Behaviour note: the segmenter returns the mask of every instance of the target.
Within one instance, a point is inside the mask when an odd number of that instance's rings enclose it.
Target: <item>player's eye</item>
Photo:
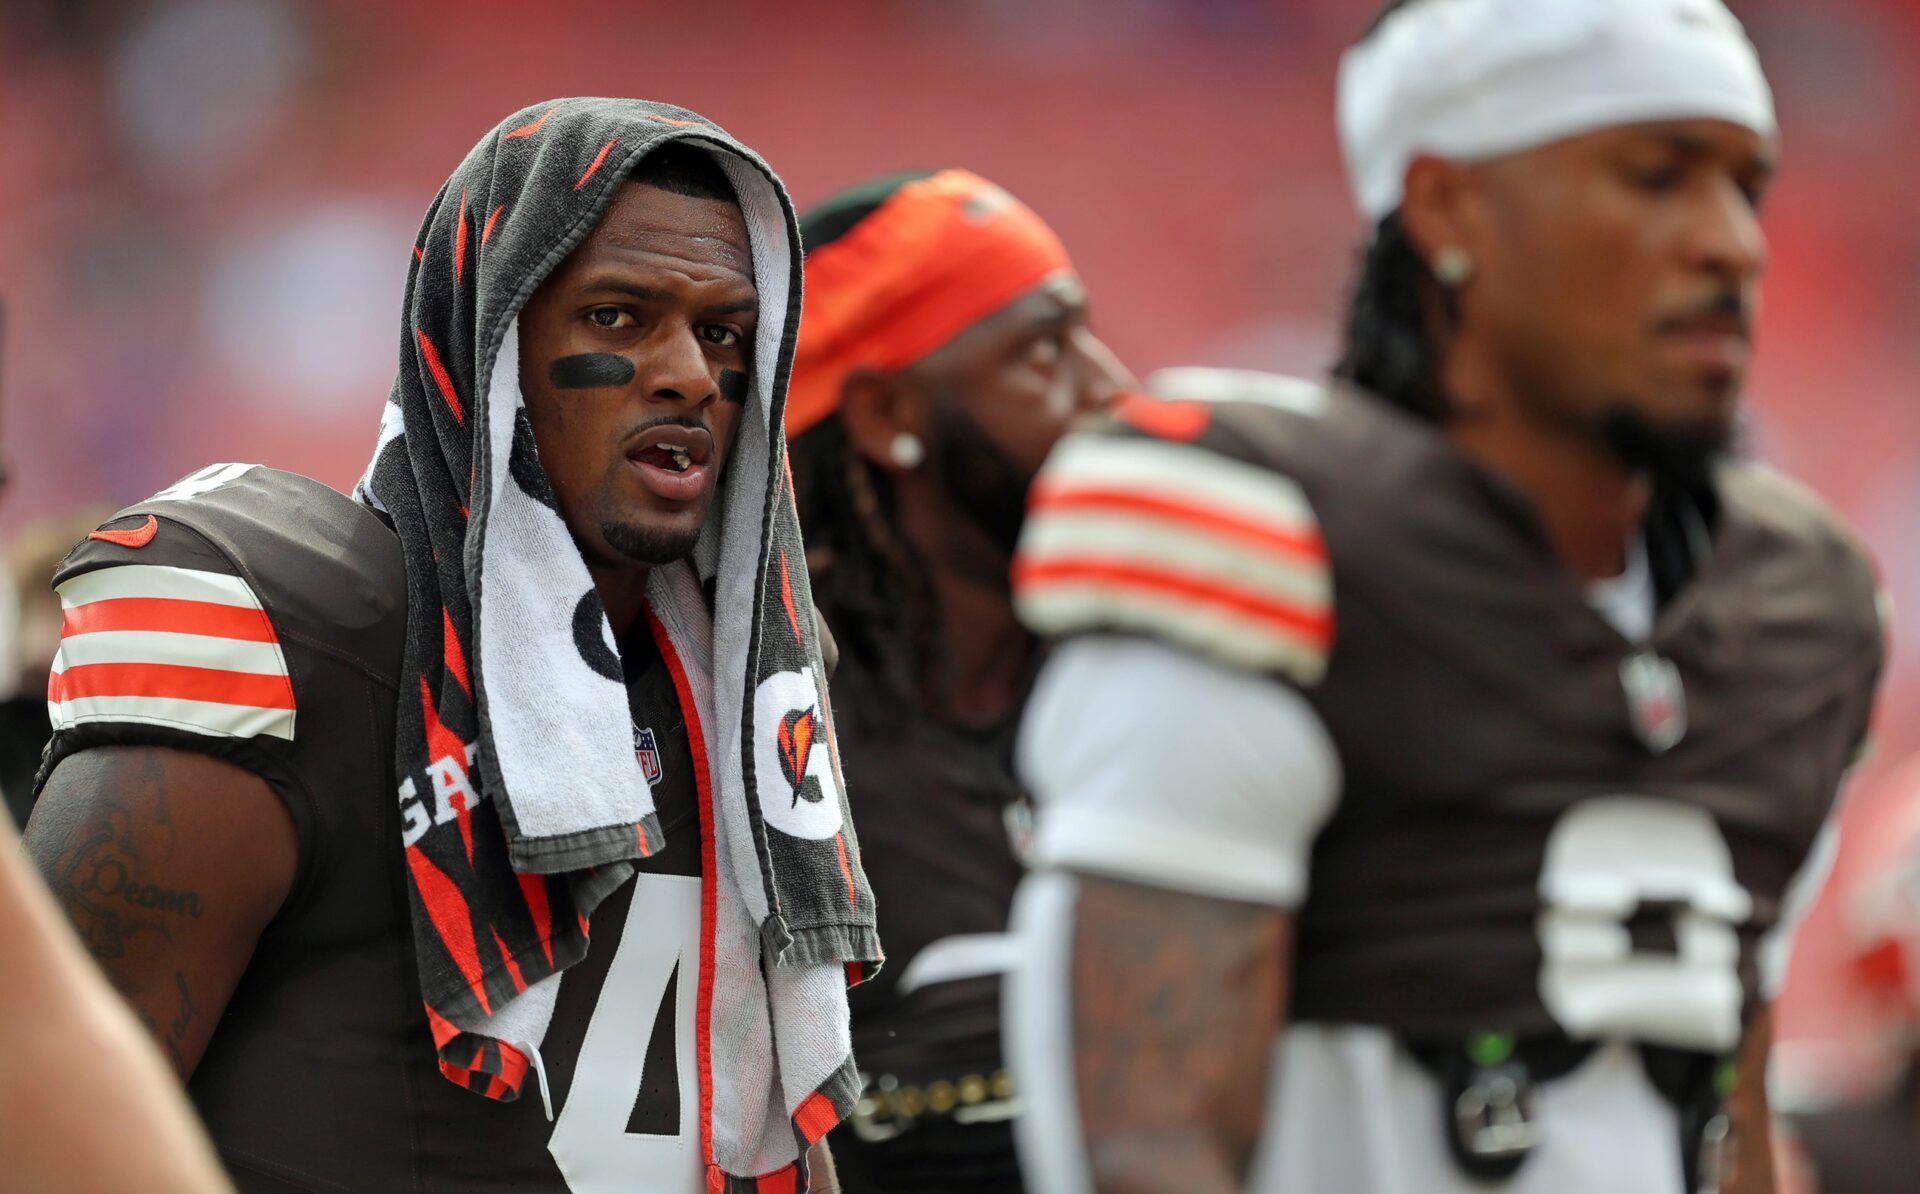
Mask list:
[[[698,333],[701,339],[707,343],[725,347],[733,347],[740,343],[741,336],[738,330],[724,325],[707,324],[701,326]]]
[[[1677,189],[1685,180],[1685,169],[1676,162],[1665,162],[1658,164],[1642,164],[1629,169],[1628,176],[1633,185],[1650,193],[1665,193]]]
[[[588,320],[598,327],[609,329],[632,326],[634,321],[629,313],[618,307],[604,306],[591,309],[587,313]]]
[[[1058,362],[1070,348],[1071,328],[1061,327],[1048,329],[1030,342],[1027,351],[1028,360],[1043,366],[1050,366]]]

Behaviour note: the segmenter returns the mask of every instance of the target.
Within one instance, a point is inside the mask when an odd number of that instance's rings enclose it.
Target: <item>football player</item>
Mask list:
[[[430,208],[407,284],[401,368],[358,502],[304,478],[258,466],[213,465],[118,515],[79,544],[56,575],[66,624],[49,696],[55,729],[27,842],[85,942],[170,1055],[242,1190],[789,1192],[832,1186],[820,1139],[858,1095],[847,1039],[847,966],[877,959],[858,847],[841,815],[830,734],[809,712],[729,724],[726,693],[752,709],[813,694],[820,668],[804,574],[755,596],[757,533],[769,568],[799,553],[778,434],[800,263],[796,221],[777,180],[752,152],[693,112],[644,101],[572,99],[527,108],[485,135]],[[752,655],[795,664],[758,686],[725,667],[749,655],[739,609],[714,606],[711,585],[761,612]],[[740,725],[777,761],[760,773],[779,790],[750,802],[738,780]],[[756,920],[754,855],[769,859],[782,917]],[[846,954],[805,915],[813,897],[864,953]]]
[[[834,1135],[835,1160],[849,1192],[1003,1191],[1020,1188],[1009,1118],[1016,1106],[1000,1048],[1000,981],[1006,921],[1021,871],[1017,841],[1027,837],[1028,805],[1012,774],[1012,737],[1039,658],[1035,640],[1013,613],[1007,572],[1032,476],[1071,418],[1107,403],[1127,378],[1089,326],[1086,292],[1056,235],[1034,212],[996,185],[960,169],[877,179],[833,197],[802,218],[807,288],[788,417],[798,495],[819,604],[843,650],[833,682],[836,725],[878,901],[890,968],[852,993],[855,1047],[868,1085],[851,1121]]]
[[[1760,1103],[1769,992],[1758,959],[1863,736],[1882,652],[1874,575],[1852,535],[1798,485],[1730,453],[1766,247],[1756,214],[1777,154],[1772,101],[1751,45],[1719,0],[1408,0],[1393,6],[1342,63],[1339,135],[1370,238],[1333,386],[1244,402],[1124,400],[1107,426],[1066,437],[1040,477],[1013,576],[1028,624],[1061,638],[1030,704],[1019,755],[1039,808],[1036,866],[1016,910],[1029,961],[1010,982],[1012,1051],[1031,1107],[1020,1141],[1038,1189],[1119,1191],[1588,1192],[1768,1189],[1764,1114],[1726,1143],[1728,1085]]]
[[[213,1194],[227,1188],[203,1131],[195,1122],[156,1049],[86,957],[22,855],[11,823],[0,817],[0,954],[8,959],[7,981],[0,985],[0,1046],[9,1060],[0,1074],[0,1155],[5,1157],[7,1186],[25,1190],[70,1191],[139,1189],[164,1194]]]

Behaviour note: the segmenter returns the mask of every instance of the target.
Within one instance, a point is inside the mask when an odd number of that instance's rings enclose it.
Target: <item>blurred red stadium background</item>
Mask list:
[[[130,502],[210,460],[259,460],[348,487],[364,463],[396,358],[401,284],[420,213],[453,165],[488,127],[514,109],[559,94],[643,95],[694,107],[760,149],[804,206],[855,180],[902,168],[963,165],[1003,183],[1055,223],[1090,284],[1098,328],[1138,373],[1173,364],[1238,365],[1314,374],[1328,363],[1359,227],[1347,200],[1332,133],[1333,64],[1376,6],[1351,0],[897,0],[577,3],[8,0],[0,25],[0,283],[8,317],[1,445],[13,468],[8,527],[88,501]],[[1920,114],[1920,5],[1908,0],[1734,0],[1769,64],[1785,126],[1785,168],[1765,217],[1774,255],[1750,405],[1754,449],[1823,492],[1864,531],[1896,597],[1896,645],[1920,632],[1920,405],[1913,396],[1920,365],[1920,167],[1910,149]],[[1782,1017],[1784,1077],[1811,1088],[1863,1078],[1880,1025],[1848,990],[1842,891],[1810,920]],[[1920,653],[1899,649],[1884,693],[1877,759],[1866,768],[1849,816],[1867,828],[1895,814],[1877,779],[1920,746]]]

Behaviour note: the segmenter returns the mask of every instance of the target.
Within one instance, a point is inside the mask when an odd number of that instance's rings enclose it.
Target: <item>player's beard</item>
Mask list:
[[[1714,462],[1730,450],[1736,437],[1731,422],[1714,418],[1681,419],[1649,417],[1634,400],[1616,397],[1593,404],[1526,397],[1522,390],[1522,401],[1541,423],[1598,445],[1633,472],[1677,483],[1691,489],[1703,486]]]
[[[1631,405],[1622,403],[1606,411],[1599,420],[1599,436],[1605,447],[1632,470],[1677,483],[1691,490],[1703,486],[1714,462],[1731,450],[1735,431],[1729,423],[1715,419],[1681,420],[1653,420]]]
[[[934,403],[934,443],[932,460],[938,479],[962,514],[988,537],[995,546],[1011,559],[1024,522],[1028,496],[1034,475],[1025,469],[968,414],[954,395],[944,395]]]
[[[691,554],[698,540],[699,531],[668,531],[636,522],[623,522],[610,519],[602,522],[600,529],[603,541],[626,562],[648,566],[662,566],[686,557]]]

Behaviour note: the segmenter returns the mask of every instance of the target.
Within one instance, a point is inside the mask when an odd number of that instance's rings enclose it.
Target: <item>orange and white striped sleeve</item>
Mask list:
[[[1333,585],[1327,549],[1313,511],[1299,485],[1283,474],[1191,444],[1158,439],[1076,433],[1063,441],[1038,479],[1013,572],[1016,607],[1027,626],[1050,638],[1105,631],[1143,633],[1224,663],[1311,686],[1323,676],[1334,639]]]
[[[268,614],[246,580],[233,574],[154,563],[105,567],[66,576],[56,586],[63,610],[63,631],[49,683],[49,711],[55,734],[100,722],[155,726],[212,738],[294,738],[296,699],[285,653]]]

